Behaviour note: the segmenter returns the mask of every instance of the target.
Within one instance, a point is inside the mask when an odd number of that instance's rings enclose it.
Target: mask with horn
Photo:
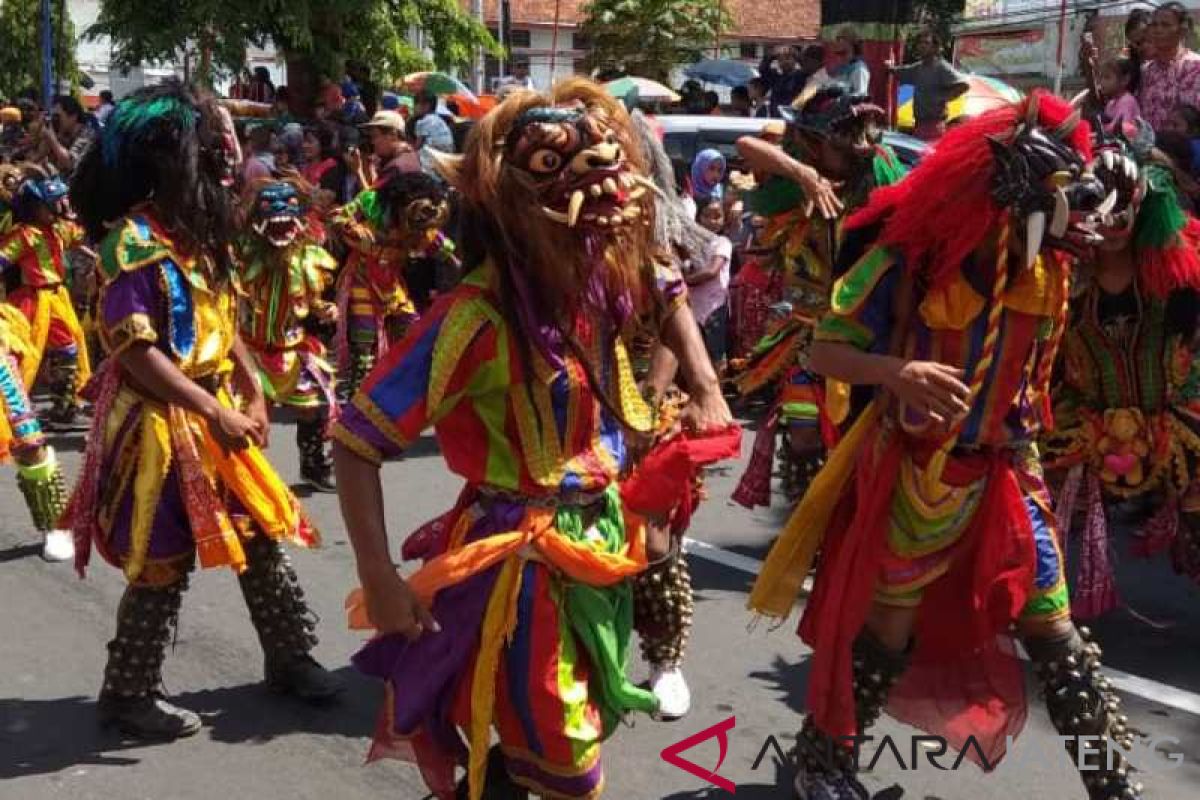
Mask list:
[[[1053,130],[1039,125],[1039,94],[1033,94],[1027,103],[1026,117],[1009,137],[988,137],[993,157],[992,196],[997,205],[1010,210],[1021,223],[1027,267],[1032,264],[1043,247],[1056,248],[1077,254],[1103,241],[1097,230],[1105,216],[1112,214],[1117,204],[1118,191],[1106,187],[1090,169],[1078,151],[1067,143],[1080,123],[1078,113],[1073,114]]]

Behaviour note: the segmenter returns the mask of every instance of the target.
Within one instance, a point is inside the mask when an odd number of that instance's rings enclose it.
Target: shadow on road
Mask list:
[[[811,666],[809,656],[797,662],[789,662],[777,656],[769,669],[750,673],[749,677],[760,684],[764,684],[775,692],[775,699],[793,709],[802,709],[807,707],[806,696],[808,680]],[[797,640],[797,650],[799,647],[799,640]]]
[[[791,787],[792,777],[791,768],[774,758],[773,765],[775,770],[774,783],[737,784],[736,797],[740,800],[777,800],[790,797],[794,794]],[[724,790],[712,785],[699,790],[678,792],[664,797],[661,800],[728,800],[731,795]],[[767,765],[763,764],[765,773]]]
[[[347,666],[335,671],[347,688],[335,703],[314,707],[292,699],[276,696],[259,683],[172,695],[171,701],[201,715],[205,725],[200,735],[221,743],[261,742],[299,733],[362,739],[370,736],[382,693],[377,685]],[[93,697],[76,696],[50,700],[0,699],[0,779],[54,773],[76,766],[134,766],[145,756],[144,749],[163,745],[129,739],[114,731],[101,729],[96,723],[96,703]]]
[[[5,563],[38,556],[40,555],[42,548],[40,544],[27,544],[10,547],[0,551],[0,563]]]
[[[0,780],[31,775],[54,773],[74,766],[130,766],[140,763],[140,758],[112,754],[144,745],[134,742],[122,742],[118,737],[104,733],[95,724],[95,699],[88,697],[76,696],[52,700],[29,700],[18,698],[0,698],[0,751],[5,755],[0,761]]]

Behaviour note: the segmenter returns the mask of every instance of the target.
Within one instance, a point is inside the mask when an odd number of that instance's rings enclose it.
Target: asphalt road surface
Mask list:
[[[0,799],[186,800],[372,798],[417,799],[427,797],[415,768],[395,761],[363,764],[381,692],[347,665],[362,638],[345,627],[342,602],[354,582],[353,559],[333,496],[311,496],[305,504],[326,538],[323,550],[293,555],[307,594],[322,620],[317,658],[343,676],[349,687],[344,699],[332,709],[314,709],[272,696],[261,687],[261,655],[233,576],[224,571],[198,573],[184,602],[177,641],[166,662],[165,681],[176,702],[202,714],[206,726],[198,736],[171,744],[143,746],[96,729],[95,697],[123,583],[118,573],[98,559],[86,580],[78,579],[69,565],[47,565],[39,559],[11,466],[0,480],[0,735]],[[794,620],[773,630],[752,624],[744,604],[757,562],[762,559],[785,513],[783,506],[752,514],[728,503],[738,467],[711,476],[711,496],[690,531],[697,610],[687,672],[694,694],[694,712],[685,720],[667,724],[639,718],[605,747],[608,798],[694,800],[730,796],[723,790],[662,760],[663,748],[734,717],[720,776],[736,784],[740,800],[790,797],[788,770],[766,743],[773,735],[783,751],[799,725],[809,656],[794,634]],[[1173,576],[1164,562],[1135,562],[1118,554],[1125,602],[1150,623],[1123,609],[1094,626],[1104,643],[1107,664],[1116,669],[1131,720],[1161,743],[1160,752],[1145,754],[1147,798],[1178,800],[1200,796],[1200,591]],[[863,779],[874,792],[902,783],[906,797],[927,800],[1009,800],[1013,798],[1084,798],[1083,790],[1040,705],[1033,703],[1024,733],[1007,761],[989,776],[968,764],[942,771],[910,757],[913,731],[886,721],[876,731],[891,737],[899,753],[886,752]],[[404,460],[385,467],[390,528],[394,541],[449,507],[460,486],[446,471],[432,441],[426,439]],[[287,480],[297,480],[297,457],[291,426],[276,424],[270,455]],[[718,740],[710,737],[682,755],[707,770],[718,765]],[[70,478],[77,470],[83,437],[56,437]],[[637,663],[634,676],[644,678],[645,666]]]

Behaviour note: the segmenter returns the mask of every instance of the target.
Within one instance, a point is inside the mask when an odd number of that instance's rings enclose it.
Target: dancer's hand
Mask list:
[[[885,377],[883,385],[911,408],[925,413],[934,422],[947,427],[952,426],[969,413],[970,391],[963,381],[965,371],[941,363],[929,361],[903,361],[896,359]]]
[[[721,392],[718,383],[713,388],[691,394],[680,415],[680,421],[684,429],[697,432],[701,432],[726,428],[734,423],[734,419],[727,403]]]
[[[221,406],[217,411],[209,427],[211,433],[221,447],[227,451],[239,451],[246,448],[257,435],[258,424],[248,416],[234,409]]]
[[[411,588],[389,564],[386,568],[372,574],[369,578],[364,575],[363,588],[368,616],[373,626],[382,634],[400,634],[413,641],[428,632],[438,633],[441,629],[428,610],[424,608]]]
[[[246,405],[246,415],[256,424],[256,435],[251,438],[257,446],[265,449],[269,443],[270,425],[268,405],[263,395],[257,394],[249,399]]]
[[[814,208],[824,219],[836,219],[843,209],[843,204],[837,193],[838,185],[821,176],[815,169],[806,165],[801,165],[797,177],[806,198],[806,213],[812,215]]]

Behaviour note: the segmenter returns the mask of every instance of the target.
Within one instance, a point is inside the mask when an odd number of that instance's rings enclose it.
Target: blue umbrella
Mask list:
[[[743,86],[758,75],[757,69],[743,62],[727,59],[704,59],[685,68],[684,73],[690,78],[704,82],[731,87]]]

